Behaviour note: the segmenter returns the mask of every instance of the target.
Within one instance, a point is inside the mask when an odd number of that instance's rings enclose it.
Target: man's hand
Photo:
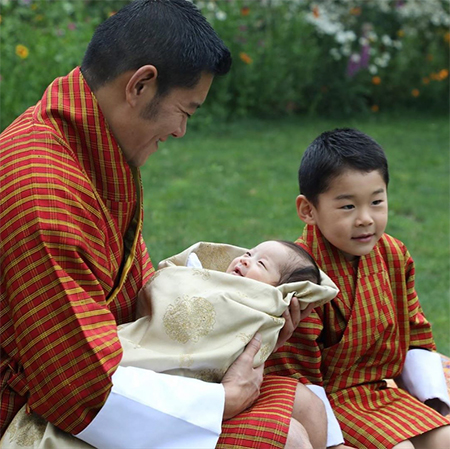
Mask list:
[[[264,365],[254,368],[253,365],[254,358],[261,346],[261,337],[258,333],[249,343],[244,351],[229,368],[221,382],[225,390],[225,399],[224,420],[230,419],[252,405],[254,401],[258,398],[263,377]]]
[[[314,308],[312,304],[308,305],[306,309],[302,311],[300,309],[300,305],[298,299],[294,296],[292,299],[288,309],[284,312],[282,316],[285,320],[285,323],[279,334],[277,342],[275,346],[274,351],[280,348],[290,338],[297,327],[300,321],[308,316]]]

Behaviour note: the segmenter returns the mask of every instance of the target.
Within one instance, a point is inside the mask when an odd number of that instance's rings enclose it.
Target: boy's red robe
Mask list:
[[[304,382],[318,384],[324,387],[348,443],[356,447],[373,448],[389,448],[401,441],[449,423],[447,419],[400,389],[387,388],[384,379],[395,378],[400,374],[408,349],[413,348],[435,349],[430,326],[423,314],[414,286],[414,263],[405,246],[385,233],[371,253],[361,257],[357,269],[345,259],[342,253],[328,243],[323,237],[317,227],[306,225],[302,237],[296,241],[312,255],[320,267],[337,285],[341,291],[333,301],[318,308],[301,323],[288,343],[272,356],[266,364],[266,372],[292,376]]]
[[[1,341],[0,390],[1,405],[0,430],[4,429],[21,406],[27,403],[29,408],[67,432],[77,434],[90,423],[104,403],[111,388],[111,376],[121,360],[122,350],[117,337],[117,325],[134,319],[137,293],[154,271],[142,238],[142,196],[139,173],[128,166],[102,115],[96,100],[77,67],[68,76],[56,79],[45,92],[40,102],[30,108],[0,135],[0,232],[1,306],[0,319]],[[283,447],[289,425],[296,380],[274,378],[267,381],[263,388],[284,390],[283,396],[274,399],[263,396],[252,412],[240,415],[226,423],[219,445],[237,447]]]

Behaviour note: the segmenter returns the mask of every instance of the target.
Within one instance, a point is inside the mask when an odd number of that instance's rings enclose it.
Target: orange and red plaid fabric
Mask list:
[[[110,378],[121,358],[121,349],[117,336],[117,325],[133,319],[137,293],[153,271],[141,233],[142,207],[139,173],[132,173],[107,126],[94,96],[77,68],[67,76],[55,79],[35,106],[30,108],[0,135],[0,238],[1,300],[0,323],[1,340],[0,385],[0,435],[18,410],[26,403],[31,409],[67,432],[78,433],[86,427],[102,406],[111,388]],[[297,380],[273,377],[265,380],[261,396],[252,409],[225,423],[218,447],[282,448],[286,440]]]
[[[356,447],[378,447],[389,448],[403,440],[448,423],[446,419],[402,390],[386,388],[385,378],[394,378],[400,374],[408,349],[414,347],[435,350],[430,326],[423,314],[414,286],[414,263],[405,246],[397,240],[385,234],[370,254],[360,258],[357,269],[343,257],[341,253],[324,239],[317,227],[306,225],[302,236],[297,242],[313,256],[322,270],[326,272],[341,290],[332,302],[316,309],[306,320],[302,321],[289,342],[268,360],[266,372],[291,376],[305,383],[314,383],[324,386],[340,424],[347,442]]]
[[[3,429],[26,401],[30,408],[66,431],[78,433],[91,421],[104,402],[111,387],[110,378],[121,358],[121,347],[116,334],[116,324],[133,319],[136,295],[152,268],[143,243],[140,228],[136,229],[135,247],[127,265],[121,266],[124,255],[124,236],[134,218],[140,227],[142,210],[136,199],[139,185],[109,131],[94,97],[77,68],[66,77],[56,79],[48,88],[40,102],[30,108],[1,134],[0,172],[1,300],[1,425]]]

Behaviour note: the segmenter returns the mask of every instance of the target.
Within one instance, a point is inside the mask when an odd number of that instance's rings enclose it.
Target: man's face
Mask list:
[[[288,250],[285,246],[278,242],[272,241],[268,241],[260,244],[254,248],[248,251],[243,255],[234,259],[226,270],[227,273],[237,276],[249,278],[272,285],[278,285],[281,275],[281,267],[285,264],[288,257]]]
[[[126,131],[121,133],[119,140],[121,148],[127,161],[131,166],[140,167],[145,163],[149,156],[157,151],[159,143],[167,140],[170,135],[177,138],[185,136],[188,118],[202,105],[206,98],[213,80],[213,75],[204,73],[194,88],[174,88],[165,95],[161,97],[156,93],[150,101],[134,110],[132,116],[127,118],[128,125]]]
[[[373,248],[384,232],[387,224],[388,202],[386,185],[379,171],[373,171],[366,173],[354,170],[348,170],[330,182],[330,188],[319,196],[317,207],[312,208],[314,222],[328,241],[344,253],[345,257],[350,261],[356,257],[368,254]]]

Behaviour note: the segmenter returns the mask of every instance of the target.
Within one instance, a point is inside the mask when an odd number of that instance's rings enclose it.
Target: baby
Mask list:
[[[302,248],[292,242],[279,240],[273,240],[260,243],[254,248],[246,252],[243,256],[235,258],[228,267],[226,272],[238,276],[254,279],[275,286],[283,284],[301,281],[309,281],[319,285],[320,281],[320,274],[318,266],[311,256]]]
[[[219,382],[230,365],[243,350],[255,333],[259,332],[262,338],[261,348],[255,358],[254,367],[262,364],[274,349],[278,335],[284,323],[282,316],[295,295],[298,299],[302,310],[310,304],[316,306],[330,300],[336,296],[338,290],[325,273],[321,272],[306,251],[291,242],[271,240],[261,243],[251,250],[226,244],[199,242],[180,253],[162,261],[152,279],[141,291],[138,301],[138,320],[119,327],[119,336],[124,350],[121,365],[139,367],[166,373],[194,377],[209,381]]]
[[[226,270],[226,273],[252,279],[266,283],[273,286],[302,281],[309,281],[320,285],[320,271],[315,261],[305,250],[294,243],[289,241],[279,240],[269,240],[261,243],[254,248],[247,251],[241,256],[234,258]],[[191,253],[189,259],[188,266],[194,266],[198,268],[202,268],[201,263],[197,257],[195,262],[196,253]]]

